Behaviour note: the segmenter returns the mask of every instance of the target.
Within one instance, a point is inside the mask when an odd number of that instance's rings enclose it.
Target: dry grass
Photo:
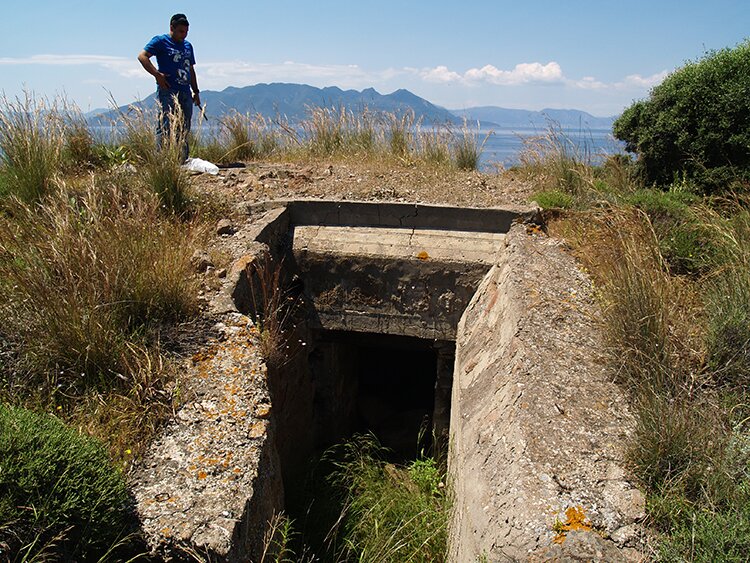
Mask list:
[[[260,352],[266,363],[275,368],[285,364],[293,355],[297,348],[294,338],[295,333],[293,320],[300,301],[287,286],[284,274],[283,260],[275,261],[269,253],[265,253],[248,266],[248,277],[252,302],[252,317],[260,335]]]
[[[272,157],[281,147],[281,135],[279,131],[271,126],[271,122],[261,115],[243,115],[235,112],[221,119],[221,127],[227,139],[226,153],[220,158],[221,162],[234,160],[249,161]]]
[[[168,116],[170,125],[159,143],[157,139],[156,124],[159,117],[157,111],[134,107],[129,108],[128,113],[119,116],[125,131],[123,141],[124,145],[134,161],[143,186],[158,196],[162,206],[169,213],[184,213],[190,203],[188,173],[182,168],[185,137],[182,114],[179,104],[175,104],[175,111]]]
[[[8,333],[13,335],[22,353],[24,369],[42,380],[55,372],[54,382],[66,388],[102,384],[107,387],[128,376],[133,366],[139,364],[142,352],[137,345],[159,324],[188,316],[196,312],[195,289],[189,258],[199,232],[194,226],[162,217],[156,198],[93,179],[82,193],[57,192],[46,199],[43,206],[33,206],[17,200],[8,204],[9,216],[3,220],[0,230],[0,279],[8,300],[2,304]]]
[[[0,195],[4,193],[11,194],[26,202],[37,201],[53,189],[60,174],[66,140],[66,131],[65,122],[57,100],[51,101],[37,98],[27,92],[24,97],[10,100],[3,95],[0,99],[1,108],[0,115]]]

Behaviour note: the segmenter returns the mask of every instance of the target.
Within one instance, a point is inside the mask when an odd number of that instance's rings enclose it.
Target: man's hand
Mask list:
[[[195,105],[199,107],[201,106],[201,103],[200,96],[199,92],[194,92],[193,95],[193,100]]]
[[[169,83],[165,74],[160,72],[158,72],[154,75],[155,77],[157,82],[160,88],[164,90],[168,90],[171,88],[170,87]]]

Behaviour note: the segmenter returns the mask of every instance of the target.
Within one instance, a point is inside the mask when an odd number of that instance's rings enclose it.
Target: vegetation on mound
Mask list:
[[[614,136],[626,142],[628,150],[639,155],[636,169],[646,184],[664,185],[681,178],[694,183],[706,193],[724,192],[733,182],[750,180],[750,99],[747,86],[750,80],[750,40],[736,47],[708,53],[701,59],[687,64],[671,74],[659,85],[652,90],[648,99],[634,102],[614,124]]]
[[[0,404],[0,553],[16,554],[14,561],[57,559],[74,560],[94,560],[109,554],[132,531],[131,512],[132,505],[123,476],[112,464],[106,451],[100,443],[66,426],[54,416],[34,413]]]
[[[628,446],[628,457],[647,494],[649,524],[662,535],[653,548],[654,558],[667,561],[742,561],[750,538],[746,524],[750,485],[749,365],[750,335],[750,204],[743,184],[724,185],[725,198],[702,196],[705,185],[680,174],[677,182],[645,188],[638,163],[616,155],[599,166],[566,152],[566,142],[559,146],[554,143],[527,156],[527,174],[536,179],[540,194],[534,199],[546,206],[571,209],[550,228],[567,239],[594,278],[602,306],[605,333],[621,386],[629,391],[636,418],[635,432]]]

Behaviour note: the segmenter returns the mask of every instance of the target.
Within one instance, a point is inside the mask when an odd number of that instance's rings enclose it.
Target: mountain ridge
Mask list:
[[[336,86],[320,88],[304,84],[276,82],[258,84],[242,87],[229,86],[221,91],[205,90],[200,93],[209,117],[216,118],[235,112],[242,114],[260,114],[268,118],[283,116],[291,122],[298,122],[308,117],[310,107],[342,108],[357,113],[366,109],[374,113],[394,113],[399,115],[407,111],[413,111],[416,119],[427,125],[461,125],[465,119],[470,122],[479,121],[483,127],[522,128],[546,128],[552,123],[565,128],[575,128],[610,129],[616,117],[596,117],[582,110],[568,109],[546,109],[539,111],[503,108],[498,106],[480,106],[457,110],[450,110],[436,105],[406,89],[401,88],[388,94],[382,94],[370,86],[360,91],[352,89],[344,90]],[[155,93],[143,99],[110,111],[95,110],[86,115],[89,120],[95,122],[111,121],[130,106],[149,107],[155,103]]]

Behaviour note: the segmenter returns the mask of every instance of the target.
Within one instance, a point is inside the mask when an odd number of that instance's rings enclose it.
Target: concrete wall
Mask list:
[[[596,315],[589,279],[578,270],[573,260],[550,238],[527,236],[523,225],[512,228],[505,253],[486,276],[464,314],[458,328],[451,412],[449,469],[455,490],[455,505],[451,529],[450,560],[463,563],[485,556],[489,561],[542,560],[560,555],[560,550],[580,549],[581,541],[553,544],[555,520],[566,521],[565,510],[580,506],[597,533],[589,533],[582,544],[593,545],[599,559],[622,560],[639,555],[628,550],[637,540],[636,522],[643,516],[643,498],[628,480],[622,468],[623,447],[632,424],[626,401],[605,368],[594,319]],[[618,543],[603,540],[601,535],[615,537]]]

